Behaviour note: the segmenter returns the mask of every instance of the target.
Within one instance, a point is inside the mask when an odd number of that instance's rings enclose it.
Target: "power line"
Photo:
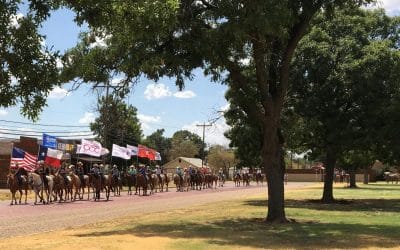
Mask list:
[[[26,130],[17,129],[1,128],[0,126],[0,134],[3,131],[10,132],[8,131],[15,132],[21,132],[38,133],[47,133],[58,134],[62,134],[67,133],[65,134],[78,133],[88,133],[93,132],[89,130],[81,131],[43,131],[26,129]]]
[[[71,125],[65,125],[47,124],[43,124],[33,123],[23,122],[11,121],[0,119],[0,122],[4,122],[8,123],[17,124],[30,125],[37,126],[54,127],[73,127],[82,128],[86,128],[89,126]]]

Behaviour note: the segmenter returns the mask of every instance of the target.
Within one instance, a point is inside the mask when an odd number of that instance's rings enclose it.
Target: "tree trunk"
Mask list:
[[[366,166],[364,168],[364,175],[363,184],[368,184],[369,182],[369,168],[370,167]]]
[[[357,188],[356,181],[356,169],[353,165],[351,168],[350,166],[349,173],[349,178],[350,176],[349,184],[349,188]]]
[[[285,167],[282,144],[279,134],[278,126],[269,119],[265,123],[265,127],[263,145],[263,165],[266,172],[268,188],[268,211],[266,219],[266,223],[284,223],[289,221],[286,218],[284,206],[284,177]]]
[[[325,168],[324,187],[322,201],[322,202],[326,203],[330,203],[334,202],[333,191],[333,185],[334,169],[336,162],[336,153],[333,149],[328,147],[327,149],[326,156]]]

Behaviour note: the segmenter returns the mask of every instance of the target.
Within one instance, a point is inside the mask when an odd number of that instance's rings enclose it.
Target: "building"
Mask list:
[[[189,168],[189,166],[196,167],[200,168],[202,165],[202,160],[198,158],[179,157],[163,165],[164,170],[168,172],[166,173],[175,173],[176,167],[179,166],[184,169],[185,168]],[[211,172],[214,173],[214,169],[210,166]],[[208,165],[203,164],[203,166],[207,167]]]

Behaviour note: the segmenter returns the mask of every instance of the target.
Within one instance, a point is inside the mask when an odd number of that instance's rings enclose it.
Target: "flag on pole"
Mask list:
[[[57,147],[57,138],[54,136],[53,136],[43,133],[43,140],[42,145],[49,148],[56,149]]]
[[[161,156],[159,152],[156,152],[155,156],[155,160],[160,161],[162,160]]]
[[[137,146],[132,146],[127,144],[126,148],[127,147],[131,152],[132,157],[133,156],[137,156],[138,154],[138,150],[139,150]]]
[[[11,160],[11,168],[15,168],[17,163],[18,165],[18,166],[23,168],[28,171],[32,171],[35,170],[36,163],[37,159],[35,156],[30,154],[19,148],[13,147],[12,151]]]
[[[89,141],[91,140],[82,139],[80,149],[78,146],[79,150],[79,152],[77,149],[77,153],[80,154],[84,154],[99,157],[101,156],[101,151],[102,147],[100,143],[96,141]]]
[[[39,161],[43,160],[44,161],[47,154],[48,148],[42,145],[39,145],[39,149],[38,158]]]
[[[46,157],[45,158],[45,163],[53,167],[60,167],[61,163],[61,160],[63,156],[63,152],[62,151],[49,148],[48,148]]]
[[[128,160],[129,159],[131,158],[131,151],[127,148],[113,144],[112,147],[112,156],[117,157]]]
[[[139,144],[138,147],[138,157],[147,158],[148,158],[148,148],[146,146],[142,145]]]

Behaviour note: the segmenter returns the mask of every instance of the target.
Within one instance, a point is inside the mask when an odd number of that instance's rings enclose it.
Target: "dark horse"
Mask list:
[[[123,177],[124,175],[125,182],[128,187],[128,195],[132,195],[132,187],[135,186],[136,186],[136,175],[132,175],[125,171]]]
[[[259,173],[256,174],[256,181],[258,186],[260,182],[263,187],[263,183],[265,178],[265,174]]]
[[[140,173],[136,175],[135,192],[135,194],[139,194],[139,197],[140,195],[140,190],[142,187],[143,192],[143,196],[147,196],[147,193],[148,185],[150,181],[145,179],[146,177]],[[138,192],[139,189],[139,193]]]
[[[242,179],[243,177],[243,185],[245,186],[249,186],[250,184],[250,178],[251,178],[249,174],[248,173],[244,173]]]

